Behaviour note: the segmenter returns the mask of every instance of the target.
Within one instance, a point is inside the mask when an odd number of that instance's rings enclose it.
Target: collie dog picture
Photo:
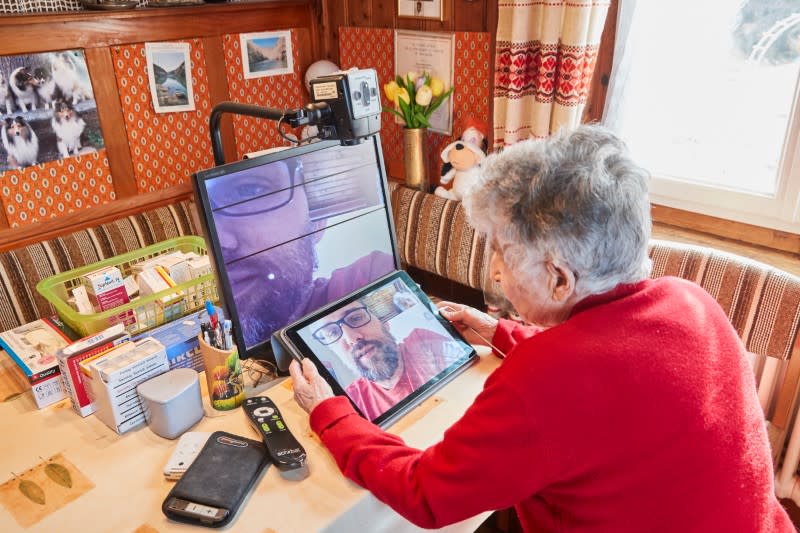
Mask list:
[[[0,172],[19,169],[38,164],[97,151],[104,146],[92,87],[84,54],[79,50],[63,51],[24,55],[0,56],[0,166]]]

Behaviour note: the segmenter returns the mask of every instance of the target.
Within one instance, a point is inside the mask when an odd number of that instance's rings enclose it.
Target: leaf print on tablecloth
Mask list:
[[[72,488],[72,478],[67,468],[60,464],[56,463],[48,463],[45,468],[45,474],[56,483],[66,488]]]
[[[19,485],[19,489],[22,494],[32,501],[41,505],[45,505],[45,495],[43,490],[37,483],[27,480],[22,480]]]

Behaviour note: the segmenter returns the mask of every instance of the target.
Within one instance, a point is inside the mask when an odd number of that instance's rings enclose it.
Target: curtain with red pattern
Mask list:
[[[496,46],[494,100],[494,145],[495,149],[529,138],[545,138],[560,128],[573,128],[579,124],[594,69],[598,48],[610,0],[500,0]]]

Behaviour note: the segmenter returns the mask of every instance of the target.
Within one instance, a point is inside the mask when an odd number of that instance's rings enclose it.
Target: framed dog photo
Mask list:
[[[398,17],[444,20],[443,5],[442,0],[398,0]]]
[[[187,43],[145,43],[145,50],[148,75],[153,105],[156,113],[182,112],[195,110],[195,104],[192,85],[191,45]]]
[[[240,46],[242,57],[244,79],[251,79],[270,76],[290,74],[293,72],[293,57],[290,31],[278,31],[276,32],[267,32],[240,34]]]
[[[0,56],[0,137],[2,144],[0,151],[0,172],[19,169],[68,157],[72,157],[95,151],[104,147],[95,101],[84,54],[80,49],[21,55]]]

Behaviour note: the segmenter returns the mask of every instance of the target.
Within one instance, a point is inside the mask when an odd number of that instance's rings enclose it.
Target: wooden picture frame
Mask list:
[[[443,0],[398,0],[397,7],[398,17],[409,18],[435,20],[444,21],[444,13]]]

